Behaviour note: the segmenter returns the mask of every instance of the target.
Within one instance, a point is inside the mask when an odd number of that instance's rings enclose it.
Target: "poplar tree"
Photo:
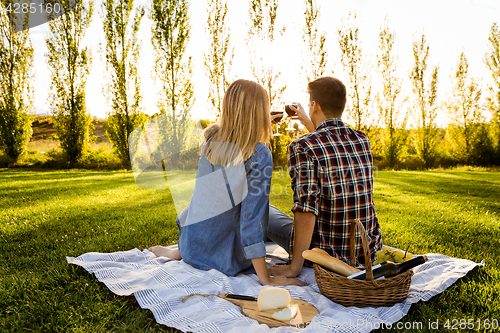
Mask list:
[[[129,152],[129,136],[134,129],[143,124],[147,117],[142,111],[142,96],[140,90],[140,79],[137,67],[140,49],[140,44],[137,38],[137,34],[145,12],[143,7],[137,8],[131,18],[135,0],[106,0],[102,5],[102,13],[103,25],[106,41],[105,50],[108,79],[103,90],[110,105],[111,110],[105,123],[105,131],[115,150],[124,165],[131,167]]]
[[[500,31],[497,23],[493,23],[488,39],[489,43],[489,47],[484,59],[486,66],[490,70],[493,81],[493,85],[488,85],[489,96],[486,98],[489,111],[490,111],[492,116],[491,123],[492,130],[491,135],[496,152],[496,163],[500,165]]]
[[[80,0],[59,0],[65,14],[48,22],[51,33],[46,40],[48,63],[51,74],[51,83],[49,97],[50,108],[54,116],[54,123],[57,134],[61,142],[61,148],[68,157],[71,164],[77,162],[89,145],[90,132],[92,124],[92,119],[86,108],[85,86],[91,67],[91,55],[90,50],[82,45],[82,40],[91,21],[93,10],[93,2]]]
[[[369,64],[363,53],[359,36],[359,30],[356,25],[356,14],[350,12],[347,20],[342,20],[343,25],[338,30],[338,40],[341,53],[341,62],[348,78],[348,96],[346,108],[347,120],[353,124],[354,128],[367,132],[370,128],[371,84],[368,68]]]
[[[315,0],[305,0],[305,4],[306,8],[304,14],[305,23],[304,21],[302,38],[306,45],[306,48],[304,52],[304,60],[305,66],[302,66],[302,70],[308,83],[324,75],[326,67],[328,53],[325,46],[326,38],[326,32],[320,32],[320,16],[319,18],[320,9]]]
[[[267,91],[269,96],[270,104],[279,103],[286,88],[286,84],[283,83],[282,74],[275,66],[278,65],[271,63],[270,52],[275,44],[276,36],[276,29],[275,25],[279,0],[250,0],[250,6],[249,10],[250,22],[246,41],[248,50],[250,55],[250,67],[257,82],[263,86]],[[277,32],[281,36],[284,31],[284,27]],[[265,44],[265,47],[260,46]]]
[[[280,28],[276,29],[275,25],[279,3],[279,0],[250,0],[250,6],[249,10],[250,22],[246,42],[250,57],[250,67],[254,76],[256,81],[266,89],[269,97],[269,101],[271,105],[279,105],[282,101],[282,95],[286,88],[286,84],[283,80],[281,71],[275,67],[277,64],[273,62],[272,53],[276,45],[276,34],[281,37],[286,29]],[[273,125],[280,135],[272,137],[270,141],[272,157],[274,165],[286,165],[286,150],[289,144],[292,140],[287,134],[286,129],[289,123],[286,116],[279,124]]]
[[[188,14],[189,2],[185,0],[153,0],[151,16],[152,22],[152,42],[155,60],[153,76],[160,86],[158,105],[162,117],[158,117],[159,143],[163,156],[180,154],[184,147],[191,122],[190,110],[194,99],[194,93],[192,81],[192,72],[191,57],[186,57],[186,48],[189,40],[190,28]],[[170,161],[175,164],[176,158]]]
[[[380,52],[377,56],[378,70],[382,79],[382,93],[377,95],[377,102],[380,115],[379,119],[383,126],[382,145],[382,154],[389,167],[394,168],[401,161],[406,139],[406,114],[404,114],[404,120],[400,121],[402,102],[398,98],[401,91],[402,80],[398,78],[397,71],[397,56],[394,54],[393,49],[395,38],[395,32],[389,30],[388,24],[386,19],[379,33],[379,48]]]
[[[33,50],[29,36],[28,23],[28,14],[24,22],[19,21],[14,13],[6,11],[1,2],[0,7],[0,147],[9,158],[16,162],[25,151],[30,138],[32,134],[30,113],[33,107],[33,90],[32,86]]]
[[[208,4],[207,15],[207,25],[205,29],[210,41],[210,46],[209,51],[204,53],[204,63],[205,69],[209,83],[208,100],[209,108],[218,122],[222,112],[222,105],[224,94],[230,84],[229,79],[232,62],[234,55],[234,48],[230,47],[230,30],[226,23],[228,10],[227,1],[221,0],[210,0]]]
[[[467,164],[476,164],[489,161],[488,154],[489,139],[485,128],[482,122],[483,118],[481,113],[482,109],[481,100],[480,101],[482,92],[477,79],[469,76],[469,67],[467,59],[463,51],[459,58],[455,74],[451,76],[452,86],[452,95],[447,99],[446,105],[451,122],[447,131],[447,138],[451,145],[451,155],[458,161]]]
[[[435,121],[437,114],[437,106],[436,102],[438,78],[438,66],[434,67],[430,75],[430,79],[426,83],[426,77],[428,66],[429,47],[424,34],[420,39],[413,42],[412,46],[414,58],[414,64],[412,69],[408,75],[412,83],[414,99],[413,103],[412,112],[417,127],[414,138],[413,138],[418,157],[423,163],[426,168],[430,168],[432,166],[436,156],[436,147],[438,131]]]

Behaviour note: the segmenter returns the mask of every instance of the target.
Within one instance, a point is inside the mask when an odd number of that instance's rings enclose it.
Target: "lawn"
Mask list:
[[[141,250],[152,245],[175,243],[178,235],[175,225],[176,212],[169,191],[144,189],[137,186],[131,172],[38,171],[0,171],[0,249],[2,256],[0,268],[0,331],[13,332],[23,331],[96,332],[120,331],[125,332],[176,332],[171,329],[157,324],[150,311],[141,309],[133,296],[127,297],[116,296],[83,269],[66,263],[65,256],[76,256],[88,252],[112,252],[137,248]],[[381,171],[376,174],[374,197],[377,213],[382,225],[384,243],[399,248],[410,247],[411,252],[420,254],[431,252],[478,261],[485,259],[486,267],[475,270],[440,295],[427,302],[414,305],[402,322],[440,322],[441,326],[449,319],[500,320],[498,297],[500,293],[500,172],[460,170],[421,172]],[[291,195],[287,173],[278,171],[274,174],[271,202],[286,212],[290,213]]]

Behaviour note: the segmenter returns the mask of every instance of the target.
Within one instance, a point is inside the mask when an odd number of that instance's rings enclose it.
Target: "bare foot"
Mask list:
[[[158,257],[163,256],[161,257],[166,257],[172,259],[178,260],[182,259],[179,250],[177,249],[168,248],[163,246],[153,246],[148,249],[149,251],[153,253]]]

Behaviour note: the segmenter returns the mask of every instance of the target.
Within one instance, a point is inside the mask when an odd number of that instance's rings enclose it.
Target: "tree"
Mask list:
[[[484,60],[487,67],[490,70],[494,85],[488,86],[489,95],[487,98],[488,108],[492,115],[491,124],[492,129],[491,134],[497,157],[497,164],[500,164],[500,32],[497,23],[493,23],[488,40],[489,40],[489,47]]]
[[[283,94],[287,85],[283,83],[281,70],[277,69],[276,58],[273,57],[273,53],[276,53],[275,25],[279,0],[250,0],[250,4],[249,13],[251,22],[248,27],[248,33],[246,41],[250,56],[250,67],[257,82],[263,86],[268,93],[270,105],[277,105],[281,103]],[[280,136],[273,136],[270,141],[272,157],[275,164],[280,160],[280,156],[286,155],[286,150],[289,142],[287,140],[288,136],[284,137]],[[286,128],[289,122],[288,119],[283,119],[281,123],[274,126],[278,132],[281,127]],[[285,31],[283,27],[278,33],[282,36]],[[259,46],[266,45],[266,47]]]
[[[438,78],[438,67],[433,68],[430,78],[430,82],[426,84],[427,61],[429,53],[429,46],[426,41],[425,35],[422,35],[421,39],[413,42],[413,46],[414,64],[409,76],[413,87],[414,101],[412,111],[413,116],[417,124],[417,128],[415,132],[414,142],[419,159],[423,162],[425,167],[429,168],[432,166],[436,156],[436,146],[438,130],[435,121],[437,113],[437,107],[436,102]]]
[[[151,16],[152,22],[152,42],[154,49],[155,60],[154,69],[154,77],[160,84],[160,88],[158,106],[163,117],[158,117],[158,126],[160,130],[159,141],[163,156],[179,154],[184,147],[188,131],[191,125],[190,111],[193,101],[194,89],[193,91],[191,57],[186,60],[186,47],[189,39],[190,29],[188,14],[189,4],[187,0],[153,0]],[[175,163],[175,158],[171,161]]]
[[[46,40],[48,63],[51,74],[51,83],[49,97],[50,108],[54,116],[54,125],[58,136],[61,142],[61,148],[68,157],[71,164],[75,164],[89,146],[90,132],[92,124],[92,119],[86,108],[85,93],[86,81],[90,71],[91,63],[91,57],[90,50],[82,45],[82,40],[91,21],[93,10],[93,2],[80,0],[61,0],[60,3],[65,12],[62,16],[49,21],[50,35]]]
[[[377,99],[378,108],[380,113],[380,120],[384,127],[382,139],[382,153],[385,160],[390,168],[394,168],[401,160],[407,135],[405,130],[406,124],[406,113],[402,122],[399,121],[402,103],[399,102],[398,97],[401,91],[402,80],[397,77],[397,56],[394,55],[393,48],[395,37],[395,33],[390,31],[386,19],[379,33],[379,45],[380,53],[377,57],[378,65],[378,70],[382,79],[382,94],[378,94]]]
[[[369,110],[371,103],[371,84],[368,69],[369,64],[364,56],[359,39],[359,30],[356,25],[356,15],[350,12],[347,20],[342,20],[343,26],[337,30],[338,40],[341,53],[341,62],[348,78],[348,99],[346,107],[347,118],[357,130],[368,131],[370,127]]]
[[[123,164],[130,167],[131,163],[129,153],[129,136],[135,128],[141,125],[146,121],[147,117],[142,111],[142,97],[140,91],[140,78],[138,73],[137,66],[140,49],[140,44],[137,39],[137,35],[144,13],[144,8],[138,8],[131,19],[130,15],[134,7],[134,0],[107,0],[102,4],[103,14],[103,25],[106,41],[105,51],[107,72],[109,77],[103,92],[107,95],[111,110],[108,114],[108,118],[105,124],[106,133]]]
[[[204,61],[205,69],[209,82],[209,89],[208,94],[209,106],[217,121],[219,120],[222,112],[222,103],[224,94],[230,83],[229,81],[230,71],[234,54],[234,48],[230,48],[230,29],[225,25],[228,9],[226,0],[209,0],[207,12],[208,15],[207,20],[206,32],[209,36],[210,42],[210,48],[208,52],[204,53]]]
[[[306,9],[304,13],[305,25],[304,23],[302,38],[306,45],[304,53],[304,62],[306,65],[302,67],[302,69],[308,83],[324,75],[327,62],[327,57],[328,53],[325,47],[326,37],[326,33],[319,31],[320,22],[319,17],[320,7],[318,7],[315,0],[305,0]]]
[[[275,24],[279,0],[250,0],[250,5],[249,12],[251,23],[248,28],[248,32],[246,41],[250,56],[250,67],[257,82],[263,86],[268,92],[270,103],[272,105],[281,101],[283,93],[287,86],[282,81],[282,73],[276,67],[277,63],[273,63],[273,54],[275,51]],[[284,32],[284,27],[278,32],[281,36]],[[259,45],[267,45],[263,48]]]
[[[21,25],[26,28],[28,15],[23,23],[17,20],[13,11],[7,12],[1,3],[0,8],[0,148],[3,148],[6,155],[15,162],[25,151],[32,133],[30,112],[33,106],[33,92],[32,85],[33,51],[28,30],[18,29]]]
[[[457,161],[467,164],[477,164],[485,161],[484,147],[490,146],[485,129],[482,123],[483,118],[481,113],[482,107],[480,99],[482,92],[478,82],[475,78],[469,76],[469,67],[467,59],[463,51],[459,58],[455,74],[451,76],[452,84],[452,94],[448,99],[446,105],[451,122],[450,126],[448,126],[447,137],[451,145],[451,154]]]

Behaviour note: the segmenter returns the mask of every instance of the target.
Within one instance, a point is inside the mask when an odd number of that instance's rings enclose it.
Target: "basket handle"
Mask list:
[[[356,267],[356,256],[355,252],[356,244],[356,225],[360,233],[364,255],[365,260],[366,278],[367,281],[374,281],[373,275],[371,258],[369,250],[368,241],[365,229],[363,225],[359,219],[354,219],[350,224],[350,231],[349,229],[350,237],[350,262],[351,266]]]

